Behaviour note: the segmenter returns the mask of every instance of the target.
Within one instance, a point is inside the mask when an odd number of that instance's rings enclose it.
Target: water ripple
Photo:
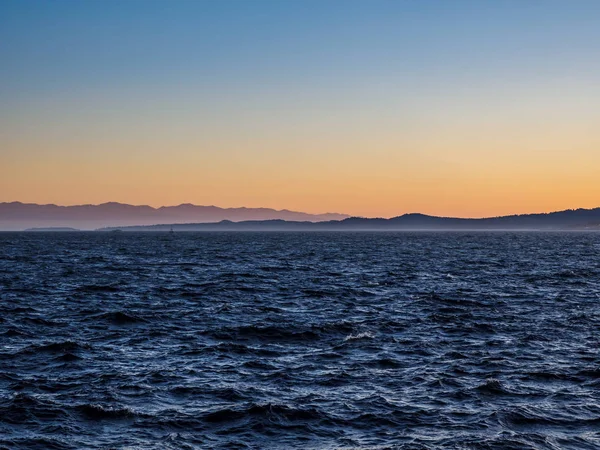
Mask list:
[[[0,233],[0,449],[182,449],[211,448],[236,449],[600,449],[600,308],[600,233],[316,233],[62,234]]]

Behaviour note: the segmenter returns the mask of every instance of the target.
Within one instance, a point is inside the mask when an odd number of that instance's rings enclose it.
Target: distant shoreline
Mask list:
[[[308,234],[319,233],[329,233],[333,234],[340,233],[420,233],[424,234],[433,233],[454,233],[458,234],[471,233],[600,233],[600,228],[562,229],[445,229],[336,229],[268,229],[264,228],[260,229],[211,229],[185,230],[176,231],[175,234],[192,234],[197,233],[201,234],[218,233],[304,233]],[[74,230],[57,231],[49,230],[0,230],[0,234],[77,234],[84,235],[93,234],[100,235],[98,234],[110,235],[113,231],[101,230]],[[126,235],[138,234],[161,235],[172,234],[165,230],[139,230],[119,230],[121,234],[128,234]]]

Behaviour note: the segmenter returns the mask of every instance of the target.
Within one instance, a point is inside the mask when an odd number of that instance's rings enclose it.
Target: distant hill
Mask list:
[[[373,218],[360,218],[354,217],[341,220],[324,221],[315,223],[303,221],[270,220],[262,221],[242,221],[238,222],[226,221],[215,223],[166,224],[149,226],[117,227],[124,231],[167,231],[171,228],[175,231],[257,231],[261,230],[282,231],[341,231],[364,230],[596,230],[600,231],[600,208],[568,210],[549,213],[516,215],[477,219],[469,219],[431,216],[420,214],[407,214],[389,219]],[[101,230],[105,232],[116,228],[112,227]]]
[[[44,205],[12,202],[10,203],[0,203],[0,230],[22,230],[28,228],[47,228],[66,227],[82,229],[93,229],[109,226],[148,225],[163,223],[218,222],[223,220],[238,221],[279,219],[293,221],[321,221],[338,220],[350,217],[343,214],[330,213],[324,214],[310,214],[301,212],[263,208],[222,208],[214,206],[200,206],[189,204],[183,204],[176,206],[166,206],[155,208],[146,205],[138,206],[113,202],[96,205],[61,206],[52,204]]]

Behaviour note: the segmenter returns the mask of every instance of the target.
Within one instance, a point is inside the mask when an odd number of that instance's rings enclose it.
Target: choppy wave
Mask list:
[[[600,233],[337,233],[43,234],[0,233],[0,449],[210,449],[600,449]]]

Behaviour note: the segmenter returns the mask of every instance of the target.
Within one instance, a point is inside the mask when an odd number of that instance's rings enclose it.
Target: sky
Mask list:
[[[189,203],[204,205],[284,208],[314,213],[335,212],[374,217],[390,217],[412,212],[449,216],[476,217],[600,206],[600,1],[592,0],[336,0],[118,0],[0,0],[0,200],[69,205],[113,201],[156,206]]]

